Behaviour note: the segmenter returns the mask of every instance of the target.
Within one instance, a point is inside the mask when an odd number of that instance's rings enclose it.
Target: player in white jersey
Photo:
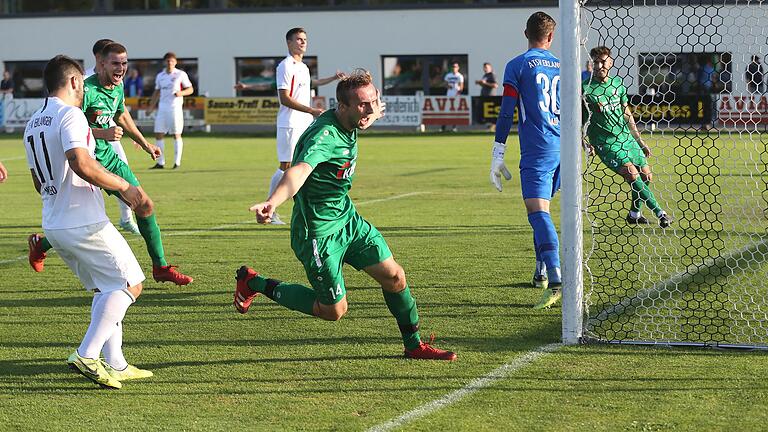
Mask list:
[[[180,167],[183,150],[182,132],[183,128],[183,97],[191,95],[194,91],[192,84],[186,72],[176,68],[177,58],[173,52],[167,52],[163,58],[166,66],[155,78],[155,89],[150,104],[150,114],[157,104],[157,111],[155,116],[154,129],[156,144],[163,152],[152,169],[163,169],[165,164],[164,134],[174,134],[175,162],[173,168],[176,169]]]
[[[279,167],[271,178],[268,196],[271,196],[284,173],[290,166],[296,144],[299,138],[316,117],[322,114],[323,110],[311,106],[311,87],[324,85],[341,78],[345,75],[339,71],[334,75],[326,78],[311,80],[310,71],[306,64],[302,61],[307,49],[307,34],[303,28],[291,28],[286,35],[286,42],[288,47],[289,55],[279,63],[276,74],[278,97],[280,104],[277,119],[277,152]],[[276,213],[270,223],[280,225],[285,224]],[[247,84],[238,83],[235,88],[239,90],[250,88]]]
[[[464,88],[464,76],[460,72],[460,65],[456,62],[452,62],[452,71],[448,73],[444,76],[444,82],[447,89],[446,96],[451,97],[460,96]],[[452,131],[457,133],[457,127],[453,124]],[[445,125],[442,125],[441,130],[445,131]]]
[[[140,234],[138,227],[134,221],[131,209],[122,201],[117,199],[120,210],[120,221],[119,226],[124,230],[133,234]],[[101,50],[107,45],[114,42],[110,39],[100,39],[94,43],[92,50],[95,61],[95,66],[86,70],[84,74],[86,78],[97,73],[101,63]],[[122,161],[128,164],[127,156],[124,149],[121,144],[120,140],[109,141],[109,143],[115,151],[115,152]],[[109,126],[116,126],[113,120]]]
[[[105,212],[101,188],[119,191],[122,198],[133,207],[139,205],[142,199],[140,191],[123,179],[105,170],[94,158],[95,142],[85,115],[79,108],[83,99],[83,69],[74,59],[59,55],[49,61],[44,72],[44,79],[49,95],[44,104],[27,123],[23,138],[33,182],[42,199],[42,225],[46,235],[61,257],[88,290],[94,292],[90,325],[80,345],[67,361],[71,367],[95,383],[108,388],[122,388],[121,381],[152,376],[150,371],[142,370],[128,364],[122,352],[122,321],[128,308],[141,294],[144,275],[135,257],[125,240],[110,222]],[[99,359],[103,352],[105,361]]]

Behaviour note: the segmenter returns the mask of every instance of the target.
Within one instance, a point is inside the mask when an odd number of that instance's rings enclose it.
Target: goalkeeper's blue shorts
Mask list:
[[[520,168],[520,177],[523,199],[536,198],[540,198],[550,200],[560,188],[560,165],[558,162],[555,166],[547,167],[542,167]]]

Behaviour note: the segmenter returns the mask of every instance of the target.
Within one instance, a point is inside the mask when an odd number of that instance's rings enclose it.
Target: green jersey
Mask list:
[[[601,146],[607,146],[609,150],[618,150],[627,143],[634,143],[634,139],[630,132],[628,124],[624,116],[625,108],[628,103],[627,91],[619,77],[608,77],[605,83],[593,79],[584,81],[582,85],[584,102],[583,107],[583,122],[589,121],[587,135],[592,145],[596,147]]]
[[[351,188],[354,175],[357,156],[357,130],[347,131],[340,125],[333,110],[328,110],[316,119],[301,136],[298,141],[293,155],[292,166],[302,162],[312,165],[313,170],[296,195],[292,217],[291,230],[304,230],[304,238],[320,238],[337,232],[353,217],[356,211],[348,193]]]
[[[91,128],[97,128],[106,129],[112,126],[113,119],[125,111],[124,104],[124,88],[122,83],[113,87],[112,89],[108,89],[100,84],[97,73],[84,80],[84,93],[82,109],[86,117]],[[107,141],[102,139],[96,139],[95,152],[95,159],[108,169],[119,158]]]

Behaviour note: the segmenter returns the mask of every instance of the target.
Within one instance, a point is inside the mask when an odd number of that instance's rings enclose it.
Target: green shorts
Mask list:
[[[344,263],[350,264],[357,270],[380,263],[392,256],[391,252],[382,235],[376,228],[356,213],[352,219],[340,230],[327,236],[319,238],[303,238],[304,229],[291,230],[291,245],[295,255],[304,266],[309,282],[317,294],[319,302],[326,305],[336,304],[344,298],[346,292],[342,269]]]
[[[106,170],[122,178],[126,181],[133,186],[137,187],[140,185],[138,180],[128,165],[120,159],[116,159],[109,164],[109,166],[105,166]],[[117,191],[109,190],[105,190],[107,194],[116,196],[120,196],[120,193]]]
[[[623,165],[631,164],[641,168],[648,165],[646,158],[639,146],[634,141],[627,145],[628,149],[620,148],[616,149],[616,145],[611,146],[601,145],[594,145],[596,153],[603,163],[617,174]]]

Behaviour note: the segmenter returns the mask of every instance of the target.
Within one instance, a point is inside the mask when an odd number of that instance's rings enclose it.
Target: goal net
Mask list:
[[[768,348],[768,237],[766,233],[768,209],[768,103],[766,90],[768,43],[768,5],[762,1],[724,2],[695,0],[659,2],[589,0],[578,6],[579,49],[582,71],[593,47],[609,47],[614,64],[607,75],[619,78],[626,88],[627,100],[643,140],[652,153],[647,159],[651,182],[642,181],[671,221],[671,226],[663,228],[640,187],[607,165],[631,161],[641,172],[635,138],[603,141],[597,155],[583,156],[580,169],[582,188],[580,203],[583,225],[581,323],[580,340],[601,342]],[[585,130],[593,122],[608,121],[593,114],[621,97],[613,86],[593,85],[580,96],[591,106],[583,120],[582,141],[591,141]],[[633,204],[640,204],[648,225],[627,220]],[[584,75],[592,83],[598,82],[598,70]]]

